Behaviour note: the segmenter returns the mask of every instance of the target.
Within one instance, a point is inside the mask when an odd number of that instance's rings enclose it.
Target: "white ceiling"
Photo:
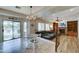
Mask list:
[[[35,15],[39,17],[42,17],[48,20],[48,21],[52,21],[52,20],[57,18],[58,16],[60,20],[61,19],[79,19],[79,7],[77,6],[33,6],[32,11],[32,15]],[[30,7],[28,6],[19,6],[22,8],[15,8],[15,6],[0,6],[0,8],[6,9],[9,10],[20,13],[27,15],[31,14],[30,13]]]
[[[21,8],[16,8],[16,6],[0,6],[0,8],[13,11],[16,12],[28,15],[29,13],[30,15],[30,7],[28,6],[18,6]],[[45,7],[42,7],[38,6],[40,7],[34,6],[32,9],[32,13],[34,13],[42,9],[43,8]]]

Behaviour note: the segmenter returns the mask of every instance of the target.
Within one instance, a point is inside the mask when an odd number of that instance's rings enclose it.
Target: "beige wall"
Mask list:
[[[79,38],[79,19],[78,21],[78,40]]]
[[[37,31],[37,24],[40,23],[48,23],[48,22],[42,19],[38,18],[35,20],[31,20],[30,23],[30,33],[33,34]]]

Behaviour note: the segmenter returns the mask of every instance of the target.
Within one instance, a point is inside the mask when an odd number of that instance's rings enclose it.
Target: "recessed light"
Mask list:
[[[74,9],[70,9],[71,12],[75,10]]]

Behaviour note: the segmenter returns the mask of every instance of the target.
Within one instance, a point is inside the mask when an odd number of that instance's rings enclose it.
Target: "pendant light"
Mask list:
[[[32,12],[32,8],[34,7],[30,6],[30,13],[27,17],[27,19],[31,20],[35,20],[36,18],[36,16],[33,16]]]

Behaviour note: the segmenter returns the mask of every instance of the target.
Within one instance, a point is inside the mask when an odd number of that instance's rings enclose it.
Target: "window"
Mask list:
[[[27,22],[24,22],[24,37],[27,37]]]
[[[38,31],[44,31],[45,29],[45,24],[43,23],[38,23]]]
[[[53,24],[51,25],[50,23],[50,30],[53,30]]]
[[[50,30],[50,24],[46,24],[46,31]]]
[[[48,31],[53,30],[53,25],[42,23],[38,23],[38,31]]]

